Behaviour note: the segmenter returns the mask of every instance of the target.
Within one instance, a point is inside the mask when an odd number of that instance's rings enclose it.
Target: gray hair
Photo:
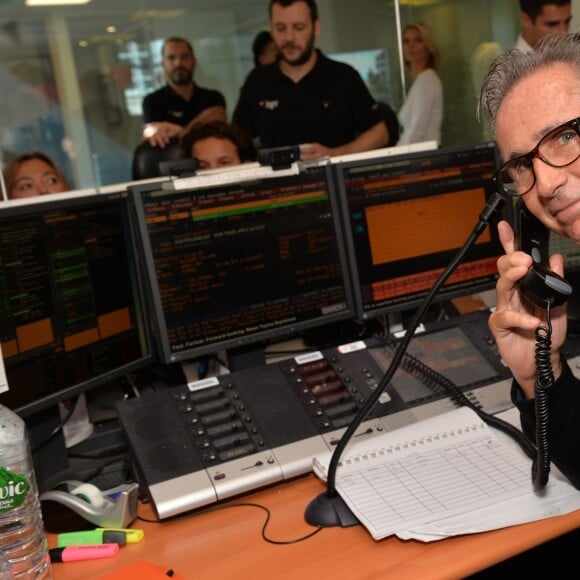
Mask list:
[[[483,82],[479,98],[478,113],[478,119],[483,111],[486,115],[492,132],[495,133],[497,113],[502,101],[519,81],[539,70],[550,67],[555,64],[564,64],[576,69],[580,77],[580,33],[557,33],[551,34],[541,39],[533,51],[526,53],[513,49],[497,57],[492,61],[490,69]]]

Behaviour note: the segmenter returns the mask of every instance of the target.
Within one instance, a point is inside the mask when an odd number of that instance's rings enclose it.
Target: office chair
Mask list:
[[[162,175],[160,167],[160,162],[173,161],[183,159],[183,155],[179,139],[172,139],[164,148],[154,147],[146,140],[141,142],[136,148],[133,155],[132,166],[132,179],[137,180],[158,177]]]

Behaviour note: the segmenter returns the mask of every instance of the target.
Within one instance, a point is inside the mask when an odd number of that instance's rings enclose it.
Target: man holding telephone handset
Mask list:
[[[506,198],[520,196],[528,211],[541,221],[548,229],[568,237],[580,245],[580,33],[551,35],[545,38],[529,54],[513,50],[495,59],[483,84],[480,96],[480,110],[487,115],[504,163],[496,175],[499,190]],[[497,302],[495,312],[490,316],[489,324],[502,357],[513,373],[512,399],[520,412],[523,431],[533,440],[536,422],[534,401],[536,329],[547,322],[546,310],[535,306],[522,297],[518,284],[532,266],[532,256],[515,249],[514,233],[509,223],[503,221],[498,224],[499,236],[506,254],[498,260]],[[567,326],[566,305],[550,309],[551,341],[550,358],[555,381],[548,391],[549,428],[548,433],[551,459],[576,488],[580,488],[580,380],[575,378],[560,351],[565,341]],[[563,260],[561,255],[550,256],[550,269],[563,277]]]

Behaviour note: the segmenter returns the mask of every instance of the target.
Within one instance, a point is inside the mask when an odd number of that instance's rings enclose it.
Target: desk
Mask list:
[[[375,542],[362,526],[347,528],[326,528],[310,539],[292,545],[274,545],[262,540],[261,531],[266,515],[264,511],[253,507],[236,507],[218,510],[213,506],[184,519],[158,524],[136,521],[132,527],[144,529],[145,537],[142,542],[122,547],[115,558],[53,565],[54,580],[79,579],[90,580],[136,560],[143,560],[175,570],[187,578],[220,580],[232,577],[289,579],[304,578],[366,579],[382,577],[390,580],[415,578],[428,579],[444,579],[464,577],[563,534],[580,527],[580,511],[554,518],[480,534],[461,536],[430,543],[404,541],[391,537]],[[271,539],[288,540],[304,536],[314,529],[304,521],[304,511],[309,501],[324,490],[323,484],[312,473],[220,504],[225,506],[243,503],[257,503],[270,509],[271,517],[266,533]],[[139,514],[144,517],[152,518],[150,506],[139,505]],[[52,548],[57,543],[53,533],[47,537]]]

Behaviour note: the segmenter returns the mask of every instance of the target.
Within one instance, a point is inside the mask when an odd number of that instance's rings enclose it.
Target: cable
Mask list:
[[[74,400],[74,404],[69,407],[66,415],[62,418],[60,423],[55,427],[45,440],[41,442],[30,450],[32,454],[36,453],[51,441],[63,430],[65,425],[71,418],[75,411],[77,405],[79,401],[78,395]]]
[[[446,377],[422,362],[411,354],[407,352],[403,356],[402,366],[405,370],[420,380],[435,392],[438,392],[436,387],[440,387],[451,399],[458,406],[465,406],[471,409],[485,422],[489,425],[501,431],[512,438],[521,448],[530,459],[534,459],[537,452],[536,448],[526,435],[508,422],[484,411],[481,407],[470,400],[458,386]],[[393,342],[387,344],[391,349]]]
[[[339,497],[336,488],[336,473],[340,459],[348,443],[362,422],[368,415],[388,385],[398,368],[412,338],[416,330],[439,290],[462,261],[465,255],[486,228],[492,216],[504,202],[499,193],[493,193],[479,217],[479,221],[473,229],[463,247],[459,249],[449,265],[441,274],[431,289],[425,297],[408,327],[404,336],[400,342],[389,367],[374,391],[362,406],[353,420],[343,434],[335,448],[330,461],[327,476],[327,490],[326,495],[329,499]]]
[[[532,466],[532,478],[535,489],[542,489],[548,481],[550,469],[550,452],[548,432],[549,428],[549,403],[548,399],[549,391],[553,384],[554,378],[550,357],[551,351],[551,339],[552,331],[550,311],[551,302],[546,300],[547,325],[538,327],[535,332],[536,342],[536,380],[534,385],[536,429],[536,439],[537,453]]]
[[[325,528],[321,526],[301,537],[288,540],[276,540],[271,538],[266,534],[266,530],[271,517],[271,511],[266,507],[259,504],[248,502],[239,503],[213,507],[206,511],[186,514],[182,514],[163,520],[164,521],[150,519],[137,515],[137,520],[148,523],[164,523],[168,521],[173,521],[212,512],[241,507],[251,507],[259,509],[266,513],[266,518],[261,529],[261,535],[262,539],[269,543],[277,545],[287,545],[296,544],[312,537]]]

